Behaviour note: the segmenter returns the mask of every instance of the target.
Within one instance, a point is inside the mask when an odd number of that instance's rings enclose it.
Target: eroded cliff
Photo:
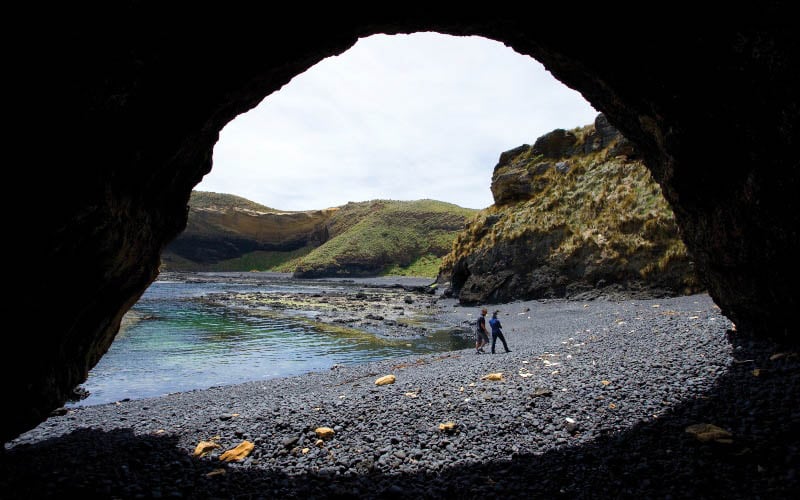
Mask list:
[[[440,281],[449,281],[462,303],[497,302],[519,299],[562,297],[593,297],[604,293],[632,297],[694,293],[702,288],[693,269],[692,260],[679,236],[673,213],[633,144],[624,138],[601,113],[592,125],[572,130],[557,129],[538,139],[533,146],[524,145],[501,154],[493,173],[491,187],[495,204],[478,214],[458,237],[451,252],[444,260]]]
[[[263,206],[235,195],[194,191],[190,199],[188,220],[186,230],[166,248],[161,260],[167,270],[189,271],[230,270],[250,270],[256,263],[245,269],[240,268],[255,260],[253,253],[261,253],[263,262],[268,256],[275,256],[277,261],[281,260],[278,256],[291,256],[293,252],[306,247],[316,247],[328,240],[328,224],[333,214],[337,212],[337,208],[308,211],[282,211]]]

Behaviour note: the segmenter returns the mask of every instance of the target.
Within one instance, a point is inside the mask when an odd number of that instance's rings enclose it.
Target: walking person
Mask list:
[[[481,314],[477,321],[476,334],[476,354],[486,353],[482,348],[489,343],[488,332],[486,328],[486,322],[485,317],[488,312],[486,308],[481,309]]]
[[[492,317],[489,322],[492,330],[492,334],[491,353],[494,354],[495,352],[495,345],[498,338],[501,340],[506,353],[511,352],[507,345],[506,341],[502,332],[502,326],[497,316],[500,311],[494,311]]]

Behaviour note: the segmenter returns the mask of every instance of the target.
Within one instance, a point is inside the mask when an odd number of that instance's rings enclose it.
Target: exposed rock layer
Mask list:
[[[633,145],[613,128],[601,113],[592,125],[570,131],[557,129],[539,138],[532,147],[525,145],[501,154],[493,174],[491,187],[495,203],[472,220],[457,239],[452,251],[444,260],[440,281],[450,280],[461,302],[467,304],[559,297],[594,297],[601,294],[627,298],[698,293],[702,288],[694,272],[691,258],[679,237],[673,214]]]
[[[238,257],[257,250],[274,251],[290,251],[306,246],[318,246],[328,239],[327,224],[336,209],[284,212],[257,205],[235,196],[212,193],[195,192],[191,198],[187,227],[165,250],[165,260],[174,255],[201,265]],[[224,199],[223,204],[208,199],[210,195]]]
[[[29,33],[37,43],[17,46],[7,62],[15,137],[10,142],[22,163],[18,185],[35,187],[41,218],[21,217],[22,234],[34,233],[17,268],[32,272],[10,309],[37,320],[34,335],[14,335],[8,350],[16,359],[3,367],[7,401],[13,401],[15,410],[3,412],[0,438],[5,441],[42,421],[82,380],[110,345],[122,316],[157,275],[160,251],[184,228],[190,191],[211,168],[212,149],[223,126],[323,58],[345,51],[362,35],[423,31],[491,37],[539,60],[560,80],[580,92],[638,147],[674,210],[686,244],[712,297],[743,332],[785,339],[795,338],[796,287],[789,270],[799,252],[797,139],[800,120],[798,35],[794,26],[779,24],[794,17],[783,2],[762,3],[759,12],[770,24],[749,13],[748,24],[708,22],[694,5],[690,13],[677,6],[659,14],[659,23],[626,22],[623,29],[603,29],[602,50],[598,50],[597,26],[617,26],[619,13],[602,5],[584,7],[577,16],[573,6],[537,6],[537,13],[486,8],[404,10],[380,14],[370,9],[343,13],[340,7],[290,7],[281,15],[244,12],[234,4],[211,6],[129,3],[106,4],[100,12],[91,5],[33,6],[37,11],[17,14],[19,30]],[[568,31],[561,23],[532,22],[533,19],[571,19]]]

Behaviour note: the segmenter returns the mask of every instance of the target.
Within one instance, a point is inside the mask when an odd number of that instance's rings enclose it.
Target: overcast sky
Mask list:
[[[532,142],[555,128],[567,129],[592,123],[597,113],[578,93],[559,82],[534,59],[518,54],[501,43],[477,37],[452,37],[427,32],[410,35],[376,35],[362,40],[342,55],[325,59],[261,102],[259,106],[229,123],[222,131],[213,156],[213,169],[195,189],[235,194],[270,207],[286,210],[312,210],[379,198],[401,200],[436,199],[471,208],[485,208],[493,202],[490,190],[492,172],[501,152]]]

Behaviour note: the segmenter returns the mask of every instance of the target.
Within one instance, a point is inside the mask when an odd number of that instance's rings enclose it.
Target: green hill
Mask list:
[[[242,197],[230,194],[201,191],[192,191],[189,204],[191,208],[198,210],[209,210],[228,211],[233,210],[250,211],[260,213],[272,213],[280,211],[257,203]]]
[[[450,251],[457,232],[463,229],[466,220],[475,214],[476,210],[463,208],[452,204],[431,200],[406,201],[374,200],[369,202],[349,203],[341,207],[332,217],[328,226],[331,238],[322,245],[296,261],[295,275],[301,277],[314,277],[336,275],[358,276],[384,274],[405,274],[436,277],[441,257]]]
[[[404,201],[380,200],[353,203],[329,209],[303,212],[279,211],[233,195],[195,191],[191,198],[187,229],[165,250],[162,260],[164,269],[179,271],[270,271],[291,272],[300,277],[345,276],[368,276],[386,274],[436,277],[442,256],[449,252],[456,234],[476,211],[433,200]]]

